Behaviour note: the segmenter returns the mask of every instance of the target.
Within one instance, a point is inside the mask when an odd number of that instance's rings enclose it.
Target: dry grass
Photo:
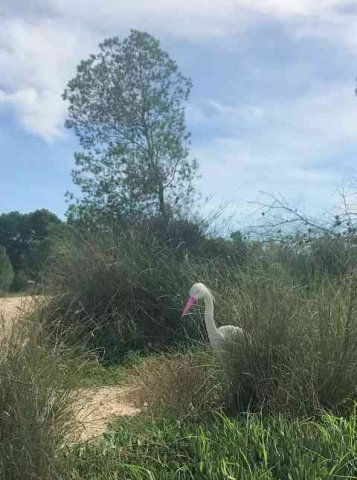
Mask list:
[[[159,355],[149,359],[135,369],[129,377],[130,383],[138,386],[129,395],[130,400],[150,416],[163,417],[174,415],[181,417],[189,416],[193,417],[207,414],[211,409],[221,406],[222,390],[221,384],[217,380],[217,370],[212,358],[208,353],[204,352],[194,353],[179,353],[168,355]]]
[[[11,297],[0,297],[0,337],[9,332],[9,330],[13,324],[14,321],[18,319],[23,315],[33,310],[38,303],[44,300],[44,296],[13,296]]]

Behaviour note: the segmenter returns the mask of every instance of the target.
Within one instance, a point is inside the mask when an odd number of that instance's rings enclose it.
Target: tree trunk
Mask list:
[[[166,215],[166,211],[164,197],[164,188],[162,183],[160,180],[159,184],[159,188],[158,192],[159,198],[159,207],[160,213],[165,219]]]

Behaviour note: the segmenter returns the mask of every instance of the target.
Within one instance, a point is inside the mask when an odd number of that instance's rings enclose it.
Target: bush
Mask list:
[[[14,274],[12,266],[10,261],[7,255],[4,247],[0,246],[0,294],[5,293],[9,290],[14,278]]]
[[[214,288],[231,280],[232,276],[226,272],[233,271],[226,263],[212,260],[190,260],[177,256],[177,251],[161,242],[147,230],[143,231],[132,230],[123,232],[87,233],[71,230],[57,245],[47,277],[47,288],[51,298],[47,307],[46,318],[57,328],[82,327],[81,335],[88,348],[95,351],[107,361],[117,360],[131,350],[143,350],[163,348],[179,343],[187,343],[188,338],[201,340],[205,334],[203,322],[198,323],[182,321],[180,314],[191,284],[197,281],[209,281]]]
[[[172,356],[160,356],[140,366],[137,373],[140,385],[137,397],[142,404],[146,401],[149,414],[156,416],[170,415],[185,416],[191,411],[193,416],[199,416],[202,411],[206,412],[211,408],[229,407],[229,411],[264,411],[297,415],[316,415],[323,407],[340,414],[348,411],[357,399],[357,286],[355,277],[347,277],[339,280],[328,278],[306,288],[296,283],[287,270],[278,264],[267,266],[263,263],[241,272],[230,281],[222,282],[217,296],[215,320],[218,326],[222,324],[237,324],[249,334],[248,338],[241,338],[232,344],[228,353],[213,360],[209,355],[179,354]],[[200,309],[186,321],[194,325],[201,324]]]
[[[302,284],[306,284],[317,281],[327,275],[338,278],[357,270],[357,247],[355,238],[350,238],[334,237],[330,235],[324,235],[314,238],[309,238],[300,235],[282,238],[281,243],[270,242],[265,247],[264,252],[260,249],[260,255],[263,255],[269,263],[275,262],[280,263],[287,267],[296,280]]]
[[[72,411],[74,402],[78,397],[71,388],[77,383],[71,370],[66,367],[66,362],[61,354],[61,347],[59,341],[54,347],[50,347],[45,339],[41,325],[23,320],[14,322],[8,331],[2,332],[0,355],[0,478],[8,480],[52,479],[61,478],[57,469],[59,452],[71,432],[74,425]]]
[[[47,307],[47,312],[52,324],[65,329],[74,326],[82,327],[81,335],[88,348],[95,351],[106,360],[111,361],[121,357],[131,350],[163,347],[184,338],[184,331],[180,316],[180,310],[185,297],[189,282],[181,267],[182,263],[169,249],[165,248],[149,235],[142,236],[133,232],[117,234],[111,231],[104,234],[81,233],[75,230],[64,238],[57,246],[48,276],[48,291],[52,297]]]

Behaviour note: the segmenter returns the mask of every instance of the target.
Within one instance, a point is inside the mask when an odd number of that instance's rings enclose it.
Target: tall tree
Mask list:
[[[186,130],[184,103],[188,98],[192,82],[179,72],[177,65],[161,47],[159,41],[146,33],[133,30],[122,43],[117,37],[105,40],[99,47],[99,51],[80,63],[76,75],[68,84],[62,97],[70,103],[66,127],[73,129],[83,150],[75,155],[75,168],[72,173],[74,183],[80,187],[82,195],[79,199],[69,194],[70,202],[74,200],[68,213],[75,216],[98,212],[118,217],[131,217],[139,214],[144,216],[160,214],[164,216],[188,204],[193,194],[193,180],[198,167],[196,161],[189,158],[188,151],[189,135]]]

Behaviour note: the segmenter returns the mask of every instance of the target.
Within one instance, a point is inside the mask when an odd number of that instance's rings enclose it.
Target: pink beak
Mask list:
[[[183,316],[187,315],[190,310],[191,309],[193,305],[194,305],[199,301],[195,298],[196,297],[190,296],[184,308],[181,316],[183,317]]]

